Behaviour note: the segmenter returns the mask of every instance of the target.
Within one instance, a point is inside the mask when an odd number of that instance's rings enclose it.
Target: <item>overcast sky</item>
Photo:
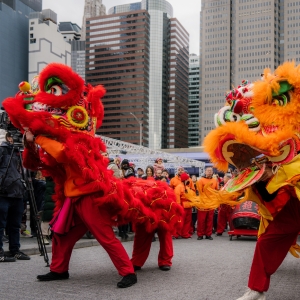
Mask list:
[[[173,16],[177,18],[189,33],[190,35],[190,53],[199,54],[199,25],[201,4],[201,0],[167,0],[173,7]],[[84,0],[43,0],[43,9],[49,8],[56,12],[58,17],[58,22],[63,21],[70,21],[77,24],[81,27],[82,23],[82,19],[84,8]],[[135,2],[139,2],[141,0],[103,0],[102,2],[106,7],[107,10],[113,6]]]

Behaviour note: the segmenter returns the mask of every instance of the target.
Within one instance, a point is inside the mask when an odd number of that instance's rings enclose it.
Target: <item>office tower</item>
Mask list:
[[[59,31],[63,36],[65,40],[66,41],[70,42],[74,40],[80,40],[81,34],[81,29],[76,23],[68,22],[60,22],[58,26]]]
[[[199,122],[200,118],[199,95],[199,57],[195,54],[190,54],[189,59],[189,94],[188,117],[188,147],[194,147],[199,146]]]
[[[165,70],[169,76],[169,98],[168,123],[166,124],[168,127],[168,139],[167,148],[183,148],[188,146],[188,97],[189,75],[189,35],[184,28],[176,18],[170,18],[170,33],[169,70]],[[164,103],[163,98],[162,101]]]
[[[28,19],[31,12],[42,10],[42,0],[0,0],[0,35],[1,39],[0,46],[0,102],[2,102],[6,97],[15,95],[15,94],[18,89],[18,85],[20,82],[28,79],[28,54],[29,28]]]
[[[88,61],[87,62],[86,76],[87,82],[93,83],[98,82],[104,84],[108,91],[104,100],[106,113],[101,132],[104,135],[138,144],[138,128],[142,127],[143,139],[143,145],[148,146],[153,149],[181,147],[187,147],[188,127],[187,123],[188,111],[188,59],[189,39],[188,34],[177,19],[173,17],[173,8],[166,0],[144,0],[140,2],[116,6],[109,9],[108,16],[87,19],[87,39],[86,48]],[[130,84],[126,88],[126,98],[122,99],[120,86],[124,86],[124,78],[130,78]],[[126,69],[122,67],[126,58],[129,70],[125,73],[133,72],[133,76],[124,73]],[[139,102],[145,103],[140,107],[132,101],[133,97],[139,97]],[[113,106],[115,119],[111,120],[112,114],[107,110],[112,110],[111,105],[112,101],[116,104]],[[129,54],[129,50],[135,55],[127,58],[124,54]],[[135,129],[126,134],[129,126],[135,127]],[[103,55],[94,54],[98,51],[104,51]],[[147,109],[141,114],[142,107]],[[102,62],[100,65],[100,57],[104,57]],[[145,87],[137,89],[136,85]],[[130,114],[131,111],[137,118]],[[134,61],[136,56],[140,58]]]
[[[102,4],[102,0],[85,0],[84,8],[84,12],[83,16],[81,32],[81,40],[85,40],[86,38],[86,20],[87,18],[91,18],[99,16],[103,16],[106,15],[106,7]]]
[[[52,62],[56,62],[71,66],[71,44],[65,40],[63,35],[59,32],[57,24],[57,17],[56,13],[49,9],[46,9],[41,12],[34,12],[29,15],[29,25],[30,23],[29,32],[30,35],[29,40],[29,56],[28,79],[30,82],[34,76],[38,75],[43,68],[48,64]]]
[[[103,123],[98,133],[117,139],[132,143],[148,146],[148,122],[149,96],[148,94],[149,86],[149,14],[144,10],[138,10],[131,14],[127,12],[115,14],[113,19],[110,15],[88,19],[87,31],[86,48],[87,57],[86,64],[86,81],[92,85],[101,84],[105,86],[107,93],[102,101],[105,109],[105,114]],[[142,131],[142,139],[139,138]]]
[[[80,40],[81,34],[81,29],[77,24],[70,22],[60,22],[58,27],[60,32],[63,36],[65,40],[71,44],[71,68],[77,73],[85,80],[85,41]]]
[[[202,107],[201,133],[200,142],[213,127],[213,115],[224,105],[224,93],[240,83],[244,79],[252,81],[258,80],[265,67],[273,70],[280,64],[286,60],[294,60],[299,63],[300,59],[300,54],[298,50],[300,43],[299,32],[299,23],[300,1],[280,0],[263,1],[259,0],[246,0],[232,1],[228,0],[214,1],[202,0],[201,4],[200,33],[200,103]]]
[[[231,85],[231,66],[230,62],[231,56],[231,46],[234,52],[231,37],[231,1],[229,0],[214,1],[202,0],[201,4],[200,23],[200,83],[199,87],[200,91],[199,96],[200,105],[202,110],[200,127],[201,127],[200,145],[208,132],[214,128],[214,115],[224,104],[224,97],[225,91],[229,90]]]
[[[71,66],[74,71],[78,74],[85,80],[85,41],[77,40],[72,40],[71,43]]]

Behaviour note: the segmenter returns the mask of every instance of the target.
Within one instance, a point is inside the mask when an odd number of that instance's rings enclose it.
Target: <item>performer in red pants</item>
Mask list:
[[[118,272],[121,276],[125,276],[129,274],[134,274],[134,270],[127,253],[120,241],[116,238],[111,225],[111,218],[106,210],[101,210],[93,205],[93,201],[87,196],[77,201],[74,205],[75,206],[74,219],[75,226],[71,228],[69,232],[65,235],[59,235],[54,233],[52,244],[52,262],[50,266],[51,272],[60,273],[67,273],[69,268],[69,263],[74,245],[89,229],[102,247],[106,250]]]
[[[205,211],[199,210],[198,209],[197,224],[197,233],[198,237],[197,240],[202,240],[204,235],[205,235],[207,240],[213,240],[212,236],[213,220],[214,210]],[[204,192],[204,187],[207,185],[214,189],[218,189],[218,183],[217,179],[213,178],[213,170],[210,166],[205,169],[205,175],[199,179],[197,183],[200,194]]]
[[[149,233],[145,229],[144,225],[140,224],[137,224],[135,233],[133,249],[132,258],[131,260],[135,270],[140,270],[144,264],[148,257],[150,250],[155,231]],[[158,265],[161,270],[165,271],[169,271],[172,265],[173,251],[173,245],[172,236],[170,232],[162,228],[158,228],[157,233],[159,240],[160,246],[160,250],[158,256]]]
[[[190,202],[186,199],[185,194],[187,190],[188,188],[189,190],[190,180],[191,180],[188,174],[183,172],[180,176],[181,183],[176,186],[174,191],[176,196],[176,202],[184,207],[183,223],[180,233],[179,231],[175,237],[177,238],[180,236],[183,238],[191,238],[192,234],[190,231],[191,224],[192,220],[192,206]]]
[[[300,201],[295,196],[291,196],[291,198],[266,229],[266,231],[258,240],[255,251],[248,284],[249,288],[259,292],[263,292],[268,290],[270,282],[270,276],[278,269],[288,252],[291,246],[293,245],[300,231]]]
[[[216,235],[219,236],[221,236],[230,220],[230,217],[232,210],[231,206],[225,204],[221,204],[218,213],[217,231]]]
[[[70,164],[65,163],[64,167],[67,179],[64,184],[64,193],[67,198],[64,202],[65,206],[68,200],[72,201],[68,210],[71,211],[67,214],[71,217],[73,225],[62,235],[54,234],[53,238],[52,253],[52,262],[50,268],[50,272],[44,275],[38,275],[37,279],[41,281],[47,281],[67,279],[69,278],[68,268],[72,250],[76,242],[83,236],[86,231],[91,231],[94,236],[107,252],[120,275],[125,277],[117,284],[118,287],[123,288],[129,287],[137,282],[137,278],[129,258],[120,241],[115,236],[111,224],[111,217],[107,210],[103,209],[95,205],[93,196],[85,195],[85,192],[74,183],[81,179],[79,174],[72,168]],[[28,142],[35,142],[45,151],[55,158],[57,162],[62,163],[67,161],[66,146],[61,143],[43,136],[37,136],[35,139],[31,132],[27,130],[26,137]],[[90,193],[97,192],[96,185],[93,191],[90,187]],[[59,217],[62,215],[63,207]]]
[[[259,238],[257,242],[250,273],[248,284],[249,290],[241,297],[236,300],[248,300],[248,299],[263,300],[267,299],[264,293],[269,289],[271,275],[274,274],[281,264],[286,256],[291,246],[295,245],[296,240],[300,230],[300,202],[297,197],[293,188],[286,186],[280,189],[273,194],[268,194],[265,188],[266,183],[256,183],[256,187],[259,193],[264,197],[266,206],[270,208],[273,204],[273,202],[280,203],[283,207],[269,224],[264,233]]]
[[[230,217],[232,210],[231,206],[225,204],[221,204],[219,208],[218,213],[217,230],[216,234],[217,236],[221,236],[225,229],[227,225],[227,223],[230,223]],[[232,177],[232,175],[230,173],[226,173],[224,176],[223,180],[224,186]]]
[[[184,208],[184,213],[183,217],[184,223],[182,227],[180,236],[186,239],[191,238],[192,234],[190,231],[191,227],[190,229],[192,220],[192,208]]]
[[[198,238],[196,239],[200,240],[203,239],[204,234],[206,237],[206,239],[212,240],[213,238],[211,237],[212,233],[213,225],[213,220],[214,210],[205,211],[199,210],[198,209],[197,220],[197,232]]]

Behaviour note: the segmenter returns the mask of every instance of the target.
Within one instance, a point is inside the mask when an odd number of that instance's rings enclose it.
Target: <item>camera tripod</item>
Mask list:
[[[49,260],[46,247],[44,241],[41,228],[40,217],[38,213],[38,211],[34,194],[34,190],[32,180],[32,178],[29,170],[23,167],[22,152],[23,150],[21,146],[19,146],[13,145],[13,148],[11,152],[4,176],[3,176],[1,181],[0,188],[2,190],[4,190],[2,186],[7,175],[11,162],[14,152],[17,151],[18,153],[19,164],[21,167],[23,181],[26,185],[26,189],[28,192],[29,198],[28,196],[30,206],[31,206],[33,214],[34,226],[36,230],[38,246],[40,254],[40,255],[44,257],[44,261],[46,262],[46,267],[49,267]]]
[[[44,242],[43,236],[41,228],[41,223],[40,216],[38,211],[34,194],[34,190],[32,180],[32,178],[29,170],[23,167],[23,162],[22,158],[21,149],[19,148],[18,147],[20,155],[19,156],[21,164],[22,171],[22,175],[25,182],[27,191],[28,191],[29,197],[28,196],[30,206],[31,206],[33,214],[34,225],[36,230],[38,246],[40,254],[40,255],[44,257],[44,260],[46,264],[46,267],[49,267],[49,260],[47,251],[46,246]]]

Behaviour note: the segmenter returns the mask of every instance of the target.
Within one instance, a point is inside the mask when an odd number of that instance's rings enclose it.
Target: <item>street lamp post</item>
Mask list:
[[[140,121],[139,120],[135,115],[135,113],[134,115],[131,111],[130,113],[135,119],[138,123],[140,127],[140,146],[142,146],[142,122]]]

